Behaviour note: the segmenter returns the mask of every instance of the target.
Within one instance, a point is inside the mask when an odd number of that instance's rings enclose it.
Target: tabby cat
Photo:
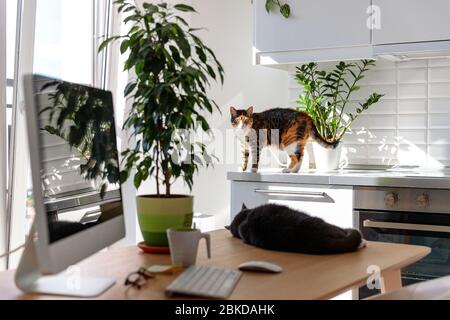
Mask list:
[[[365,246],[365,241],[363,240],[359,231],[355,229],[343,229],[328,223],[317,217],[313,217],[299,211],[294,210],[286,206],[275,204],[266,204],[252,209],[248,209],[243,205],[242,210],[237,214],[228,228],[234,237],[239,238],[249,244],[266,249],[273,250],[314,254],[330,254],[350,252],[354,251],[361,247]]]
[[[248,160],[251,150],[252,156],[252,171],[255,172],[258,170],[261,149],[266,146],[275,146],[289,154],[291,160],[288,167],[282,170],[287,173],[290,172],[295,173],[300,169],[306,143],[310,137],[325,148],[337,148],[338,142],[331,143],[326,140],[319,134],[312,118],[306,113],[289,109],[277,108],[258,113],[253,113],[253,106],[245,110],[238,110],[230,106],[231,123],[234,128],[242,130],[243,136],[241,140],[242,154],[242,170],[245,171],[248,165]]]

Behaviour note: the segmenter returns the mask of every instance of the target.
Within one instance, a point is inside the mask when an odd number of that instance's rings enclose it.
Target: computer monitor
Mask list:
[[[30,236],[16,274],[16,283],[23,291],[66,295],[87,296],[98,295],[115,283],[114,279],[84,278],[77,282],[79,286],[68,286],[65,276],[42,276],[57,273],[124,237],[125,231],[120,180],[120,173],[114,116],[112,92],[38,75],[25,75],[24,80],[26,113],[32,176],[35,218],[33,227],[37,234],[37,239]]]

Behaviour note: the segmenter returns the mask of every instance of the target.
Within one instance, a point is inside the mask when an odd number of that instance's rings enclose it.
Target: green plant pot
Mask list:
[[[168,246],[166,230],[169,228],[191,228],[193,217],[193,196],[175,195],[168,197],[157,197],[154,195],[137,196],[137,209],[139,226],[146,245],[151,246]]]

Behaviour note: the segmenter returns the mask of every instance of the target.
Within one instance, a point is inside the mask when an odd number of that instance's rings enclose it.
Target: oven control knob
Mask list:
[[[421,208],[427,208],[429,205],[429,197],[426,193],[419,195],[416,200],[416,204]]]
[[[398,195],[394,192],[390,192],[386,194],[384,199],[385,201],[385,205],[390,208],[394,207],[397,204],[398,200]]]

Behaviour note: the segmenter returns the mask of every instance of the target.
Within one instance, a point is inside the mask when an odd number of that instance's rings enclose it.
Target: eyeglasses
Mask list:
[[[126,279],[124,284],[127,286],[129,285],[135,288],[139,289],[146,284],[147,280],[151,278],[154,278],[154,275],[145,268],[141,267],[138,271],[133,272],[128,275]]]

